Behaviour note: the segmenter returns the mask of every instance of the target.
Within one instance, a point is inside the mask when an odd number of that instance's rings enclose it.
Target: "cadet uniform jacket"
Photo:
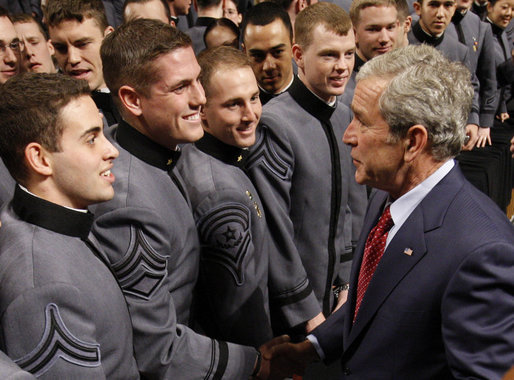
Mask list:
[[[480,125],[479,120],[479,112],[480,108],[479,103],[479,83],[475,73],[467,46],[461,43],[456,39],[450,36],[445,32],[439,37],[433,37],[424,32],[418,20],[412,27],[408,34],[408,39],[410,44],[417,45],[424,43],[428,45],[432,46],[442,53],[449,60],[463,63],[471,72],[471,79],[475,92],[471,111],[467,123],[472,124]]]
[[[490,23],[493,32],[494,50],[494,57],[495,67],[497,68],[502,65],[505,61],[510,60],[510,52],[511,44],[504,29],[502,29],[495,25]],[[498,101],[498,107],[496,113],[498,114],[507,112],[507,107],[506,102],[510,97],[511,91],[511,87],[509,82],[498,81],[497,95]]]
[[[479,122],[481,127],[489,127],[493,126],[495,112],[497,107],[496,90],[497,88],[493,37],[490,25],[486,22],[482,22],[478,16],[470,11],[463,13],[456,11],[445,33],[451,36],[468,47],[470,56],[471,66],[475,72],[480,84],[479,100],[480,108]]]
[[[322,310],[326,316],[331,312],[333,304],[332,287],[348,282],[352,256],[352,220],[355,241],[361,225],[366,203],[365,188],[355,183],[349,150],[342,142],[344,131],[350,122],[350,110],[338,101],[336,107],[331,107],[310,92],[301,81],[295,81],[287,92],[270,101],[264,109],[256,143],[251,149],[251,154],[247,162],[249,173],[265,206],[269,225],[277,243],[284,262],[281,268],[286,276],[297,279],[298,287],[283,290],[281,304],[285,306],[294,304],[290,319],[309,312]],[[348,216],[345,223],[345,214],[349,212],[347,204],[351,206],[352,217]],[[311,288],[316,298],[313,306]],[[353,203],[355,197],[358,201]]]
[[[14,180],[5,166],[2,160],[0,158],[0,207],[11,199],[14,192],[15,182]]]
[[[118,126],[110,129],[108,135],[120,152],[113,171],[116,176],[115,187],[115,197],[110,201],[97,206],[95,210],[96,216],[93,231],[102,246],[121,285],[128,303],[134,331],[135,356],[142,375],[153,378],[182,379],[201,378],[210,379],[225,375],[229,378],[241,378],[252,371],[256,356],[255,349],[218,342],[197,334],[186,326],[189,322],[194,286],[197,279],[199,263],[199,240],[187,196],[183,191],[183,183],[173,169],[180,153],[166,149],[140,133],[125,122],[121,122]]]
[[[194,217],[199,234],[201,246],[201,258],[198,288],[199,302],[197,318],[208,336],[233,342],[257,347],[273,337],[270,320],[268,288],[269,253],[273,247],[258,194],[250,180],[241,169],[248,151],[225,144],[206,132],[204,137],[196,143],[185,146],[177,167],[184,181],[186,190],[191,200]]]
[[[16,187],[14,198],[3,210],[0,217],[2,224],[0,231],[0,276],[1,350],[5,352],[23,369],[43,379],[138,379],[139,375],[133,354],[131,322],[123,294],[98,248],[98,244],[90,232],[93,215],[69,209],[46,201]]]

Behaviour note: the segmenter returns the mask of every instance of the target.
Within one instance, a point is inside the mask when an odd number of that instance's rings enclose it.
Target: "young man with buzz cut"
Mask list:
[[[5,352],[23,369],[42,379],[101,378],[140,379],[133,351],[132,326],[124,296],[107,263],[107,259],[90,231],[94,217],[87,209],[91,204],[109,200],[114,196],[112,166],[118,152],[104,136],[102,119],[91,97],[87,83],[58,74],[25,73],[10,80],[0,88],[0,155],[17,183],[13,199],[1,212],[0,245],[0,278],[1,350]]]
[[[177,168],[184,179],[185,189],[190,198],[201,246],[200,271],[197,292],[202,300],[196,313],[203,329],[208,336],[237,343],[258,346],[272,337],[269,297],[273,297],[273,288],[268,275],[274,269],[269,257],[276,253],[266,222],[264,210],[257,192],[243,170],[249,147],[255,143],[255,133],[262,111],[257,83],[248,59],[245,54],[231,47],[221,47],[203,52],[198,58],[201,69],[200,79],[206,94],[206,102],[200,114],[205,135],[193,144],[185,146]]]
[[[264,204],[270,227],[281,253],[283,275],[295,280],[297,285],[281,291],[281,298],[275,302],[286,310],[292,301],[297,304],[294,312],[286,313],[287,325],[300,327],[295,332],[310,331],[336,308],[344,304],[352,256],[352,241],[357,239],[366,203],[365,189],[355,183],[348,149],[342,143],[343,133],[351,118],[349,109],[336,100],[343,93],[354,65],[355,41],[350,19],[347,13],[336,5],[328,3],[317,3],[306,8],[298,15],[295,25],[296,42],[293,47],[293,55],[298,66],[299,78],[285,93],[271,100],[264,109],[257,137],[246,166]]]
[[[87,81],[92,92],[93,99],[105,118],[107,125],[113,125],[121,120],[104,80],[102,70],[102,62],[100,56],[100,46],[105,36],[113,31],[112,27],[108,25],[104,10],[104,6],[100,0],[49,0],[45,12],[45,19],[48,26],[50,37],[55,50],[55,56],[59,66],[63,73],[77,79],[83,79]]]
[[[191,312],[195,302],[203,303],[211,300],[203,298],[194,299],[193,292],[198,276],[200,257],[198,234],[191,210],[191,203],[182,177],[175,167],[181,155],[179,145],[195,142],[203,136],[200,111],[205,102],[205,94],[199,80],[200,70],[193,51],[190,38],[182,32],[157,20],[137,19],[120,26],[104,40],[101,50],[105,78],[119,106],[124,121],[109,130],[109,136],[121,153],[116,168],[115,199],[95,208],[96,219],[92,230],[108,256],[108,261],[124,292],[132,320],[134,335],[134,352],[142,377],[177,379],[244,379],[253,374],[266,378],[269,371],[271,346],[284,340],[284,338],[262,345],[259,350],[199,335],[187,326],[194,317]]]

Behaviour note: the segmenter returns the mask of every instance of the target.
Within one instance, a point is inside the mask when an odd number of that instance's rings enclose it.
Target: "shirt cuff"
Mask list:
[[[318,355],[322,361],[325,360],[325,355],[315,335],[310,334],[305,338],[307,339],[311,342],[315,349]]]

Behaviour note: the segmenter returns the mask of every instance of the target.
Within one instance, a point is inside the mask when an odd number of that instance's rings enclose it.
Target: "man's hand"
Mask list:
[[[306,322],[305,330],[307,334],[311,332],[313,330],[319,325],[325,321],[325,318],[322,312],[319,313],[319,314],[310,320]]]
[[[350,290],[341,290],[338,295],[337,303],[336,306],[332,312],[333,313],[335,313],[346,301],[348,297],[348,291]]]
[[[462,150],[467,151],[468,151],[472,150],[476,143],[478,138],[478,126],[474,124],[467,124],[465,129],[466,131],[466,136],[468,136],[469,137],[467,143],[466,143],[462,146]]]
[[[489,145],[491,145],[490,130],[490,128],[484,128],[480,127],[478,131],[478,139],[476,145],[477,148],[484,147],[488,144]]]
[[[271,379],[278,378],[283,378],[285,376],[291,377],[294,375],[303,375],[306,367],[311,363],[320,359],[313,345],[309,340],[306,340],[297,344],[287,343],[279,345],[273,347],[272,371],[270,372],[279,374],[283,377],[270,377]]]
[[[284,344],[288,343],[290,339],[288,335],[283,335],[274,338],[259,347],[259,351],[261,355],[260,362],[257,358],[254,369],[254,374],[256,370],[257,371],[256,375],[251,378],[260,380],[271,379],[275,378],[279,379],[283,378],[287,376],[287,374],[279,373],[277,368],[273,368],[273,372],[272,374],[271,361],[274,355],[273,352],[274,347]]]
[[[501,113],[501,114],[496,116],[496,118],[500,120],[502,123],[508,119],[510,118],[509,114],[505,112]]]

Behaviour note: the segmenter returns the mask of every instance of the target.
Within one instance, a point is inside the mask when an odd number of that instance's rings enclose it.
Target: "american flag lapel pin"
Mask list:
[[[411,256],[413,254],[413,250],[410,248],[405,248],[403,253],[409,256]]]

